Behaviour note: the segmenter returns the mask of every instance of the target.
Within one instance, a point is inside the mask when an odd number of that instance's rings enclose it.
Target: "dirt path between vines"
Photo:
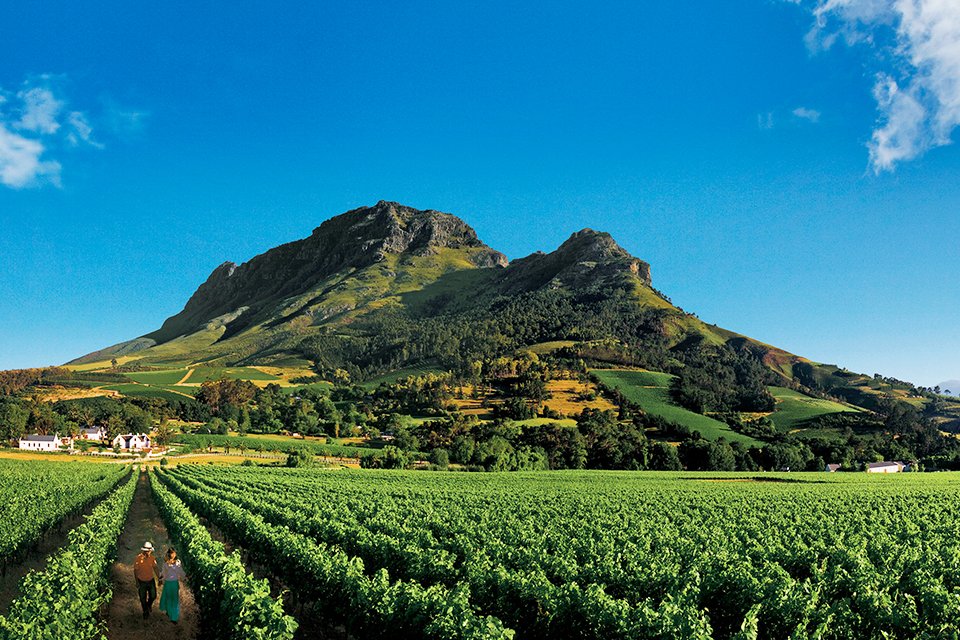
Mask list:
[[[182,583],[180,588],[181,608],[180,622],[174,624],[158,609],[160,588],[150,618],[143,620],[133,573],[133,562],[144,541],[152,541],[159,559],[171,543],[167,530],[151,497],[146,475],[142,473],[125,526],[119,539],[117,549],[117,560],[111,570],[113,597],[104,616],[110,640],[141,640],[145,638],[190,639],[197,637],[199,625],[199,613],[192,590],[188,583]]]

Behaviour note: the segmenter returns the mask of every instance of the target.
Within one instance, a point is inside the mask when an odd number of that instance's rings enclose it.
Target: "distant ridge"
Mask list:
[[[938,385],[942,391],[946,394],[960,397],[960,380],[955,379],[942,382]]]

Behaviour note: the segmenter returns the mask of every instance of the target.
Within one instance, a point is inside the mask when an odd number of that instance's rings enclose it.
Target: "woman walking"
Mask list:
[[[161,573],[162,589],[159,608],[166,613],[172,622],[178,622],[180,614],[180,603],[179,588],[180,582],[185,576],[181,563],[177,557],[176,551],[172,548],[168,548]]]

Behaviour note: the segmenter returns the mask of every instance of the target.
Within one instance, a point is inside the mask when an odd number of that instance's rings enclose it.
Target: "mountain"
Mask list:
[[[960,397],[960,380],[955,379],[942,382],[937,385],[944,393],[951,395]]]
[[[483,243],[469,224],[451,214],[383,201],[326,219],[309,237],[274,248],[239,265],[227,261],[215,269],[180,311],[150,333],[87,355],[68,364],[110,372],[113,359],[136,370],[171,369],[171,381],[182,377],[182,367],[222,371],[223,367],[272,366],[300,372],[309,368],[330,381],[346,374],[355,382],[399,372],[430,369],[452,371],[472,380],[479,370],[490,384],[501,377],[496,364],[525,353],[548,353],[566,370],[619,367],[660,372],[657,385],[670,387],[668,403],[676,403],[699,414],[788,415],[797,423],[825,413],[845,414],[827,428],[839,431],[850,427],[849,412],[895,417],[894,405],[933,418],[942,430],[960,431],[960,404],[935,402],[930,393],[902,380],[861,374],[810,360],[729,330],[712,325],[679,308],[654,287],[650,265],[623,249],[609,234],[587,228],[574,233],[556,249],[509,261],[504,255]],[[657,394],[641,384],[636,394]]]
[[[804,360],[703,322],[676,308],[652,286],[650,264],[628,254],[609,234],[588,229],[578,231],[553,252],[540,252],[509,262],[504,255],[484,244],[470,226],[452,214],[431,210],[422,211],[384,200],[373,206],[354,209],[323,222],[309,237],[276,247],[240,265],[228,261],[216,268],[177,314],[167,319],[158,330],[81,357],[70,365],[125,356],[134,357],[143,364],[275,364],[294,360],[328,366],[355,364],[372,369],[401,365],[416,360],[449,360],[450,350],[436,343],[445,323],[450,327],[470,318],[490,325],[504,322],[505,314],[517,315],[519,300],[528,305],[525,315],[547,312],[554,315],[543,318],[524,317],[497,340],[517,346],[548,340],[578,340],[629,337],[631,342],[658,341],[668,348],[687,341],[721,344],[736,339],[763,349],[774,367],[785,368]],[[609,316],[635,323],[624,335],[604,335],[589,324],[603,310]],[[469,355],[488,355],[495,345],[477,344]]]

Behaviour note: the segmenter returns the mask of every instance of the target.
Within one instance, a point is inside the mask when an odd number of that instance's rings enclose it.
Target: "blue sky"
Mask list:
[[[384,199],[457,213],[475,227],[483,240],[513,258],[554,247],[583,226],[609,231],[627,250],[651,263],[656,286],[703,319],[815,359],[931,385],[959,375],[960,258],[955,233],[960,207],[960,150],[949,143],[960,116],[960,11],[947,0],[826,0],[820,3],[736,0],[725,3],[634,2],[529,4],[516,2],[292,3],[286,6],[259,2],[74,3],[65,1],[0,4],[0,368],[53,364],[156,329],[223,260],[244,261],[274,245],[302,237],[331,215]]]

